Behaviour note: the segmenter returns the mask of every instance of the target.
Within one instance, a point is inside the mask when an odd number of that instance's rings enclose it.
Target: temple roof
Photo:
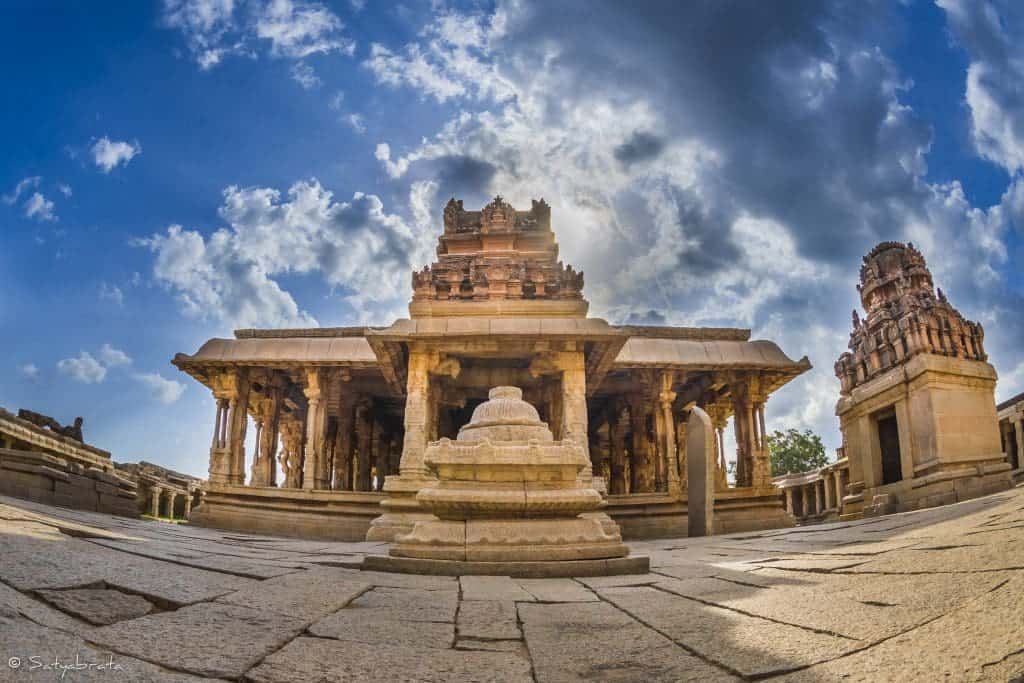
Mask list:
[[[721,369],[731,368],[785,370],[798,370],[802,372],[811,367],[806,357],[798,361],[793,361],[775,343],[766,340],[744,341],[713,340],[705,341],[683,339],[630,337],[615,360],[615,366],[679,366]]]

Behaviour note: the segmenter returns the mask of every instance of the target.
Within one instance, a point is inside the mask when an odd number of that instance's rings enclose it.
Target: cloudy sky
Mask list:
[[[940,286],[967,317],[982,321],[1003,399],[1024,389],[1024,4],[976,0],[865,2],[483,2],[477,3],[266,0],[176,0],[111,4],[17,0],[0,10],[0,59],[5,66],[0,118],[0,407],[29,407],[67,422],[82,414],[87,439],[127,461],[148,459],[204,476],[214,408],[208,391],[169,365],[172,356],[239,327],[384,324],[406,312],[410,270],[428,262],[440,227],[440,207],[453,194],[475,208],[499,192],[519,207],[546,198],[566,262],[584,270],[592,313],[613,322],[750,327],[755,337],[774,339],[792,358],[808,355],[816,368],[768,401],[769,428],[810,427],[838,446],[833,361],[845,349],[860,257],[879,240],[911,240],[922,249]]]

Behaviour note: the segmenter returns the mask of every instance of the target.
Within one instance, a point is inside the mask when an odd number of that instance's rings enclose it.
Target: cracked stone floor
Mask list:
[[[0,496],[0,681],[199,681],[673,681],[783,680],[788,681],[1024,681],[1024,488],[947,507],[853,522],[697,539],[632,542],[633,551],[651,556],[651,573],[636,576],[518,581],[507,577],[430,577],[358,571],[363,554],[386,552],[384,544],[306,541],[230,532],[66,510]]]

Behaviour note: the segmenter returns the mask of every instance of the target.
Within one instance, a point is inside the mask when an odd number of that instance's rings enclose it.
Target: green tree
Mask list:
[[[795,429],[789,429],[784,433],[777,430],[767,437],[770,456],[772,475],[776,476],[787,473],[796,473],[812,471],[824,466],[828,463],[821,438],[809,429],[801,432]]]

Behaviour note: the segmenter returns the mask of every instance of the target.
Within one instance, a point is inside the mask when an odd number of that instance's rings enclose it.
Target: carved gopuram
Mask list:
[[[948,301],[940,288],[936,290],[922,254],[911,244],[884,241],[865,255],[858,288],[867,317],[862,320],[855,310],[849,348],[834,366],[842,387],[837,409],[849,464],[849,483],[843,502],[843,517],[880,514],[954,502],[1011,487],[1012,478],[1001,446],[994,394],[997,373],[987,361],[981,325],[965,319]]]
[[[466,211],[458,200],[447,204],[435,263],[413,274],[410,317],[384,327],[236,331],[234,339],[210,339],[193,356],[178,354],[172,362],[211,390],[214,400],[209,483],[191,521],[212,526],[325,538],[390,540],[432,517],[415,497],[436,481],[423,459],[428,443],[455,437],[494,386],[517,386],[550,429],[554,440],[576,442],[590,463],[586,484],[605,496],[603,511],[618,523],[625,538],[687,535],[686,423],[694,405],[705,410],[714,430],[714,529],[717,533],[791,525],[780,490],[772,485],[765,436],[765,407],[770,394],[811,367],[806,357],[795,363],[770,341],[749,341],[749,330],[731,329],[614,326],[588,315],[581,274],[559,260],[548,204],[537,200],[528,211],[517,211],[499,197],[480,211]],[[738,457],[736,484],[727,483],[723,434],[733,428]]]

